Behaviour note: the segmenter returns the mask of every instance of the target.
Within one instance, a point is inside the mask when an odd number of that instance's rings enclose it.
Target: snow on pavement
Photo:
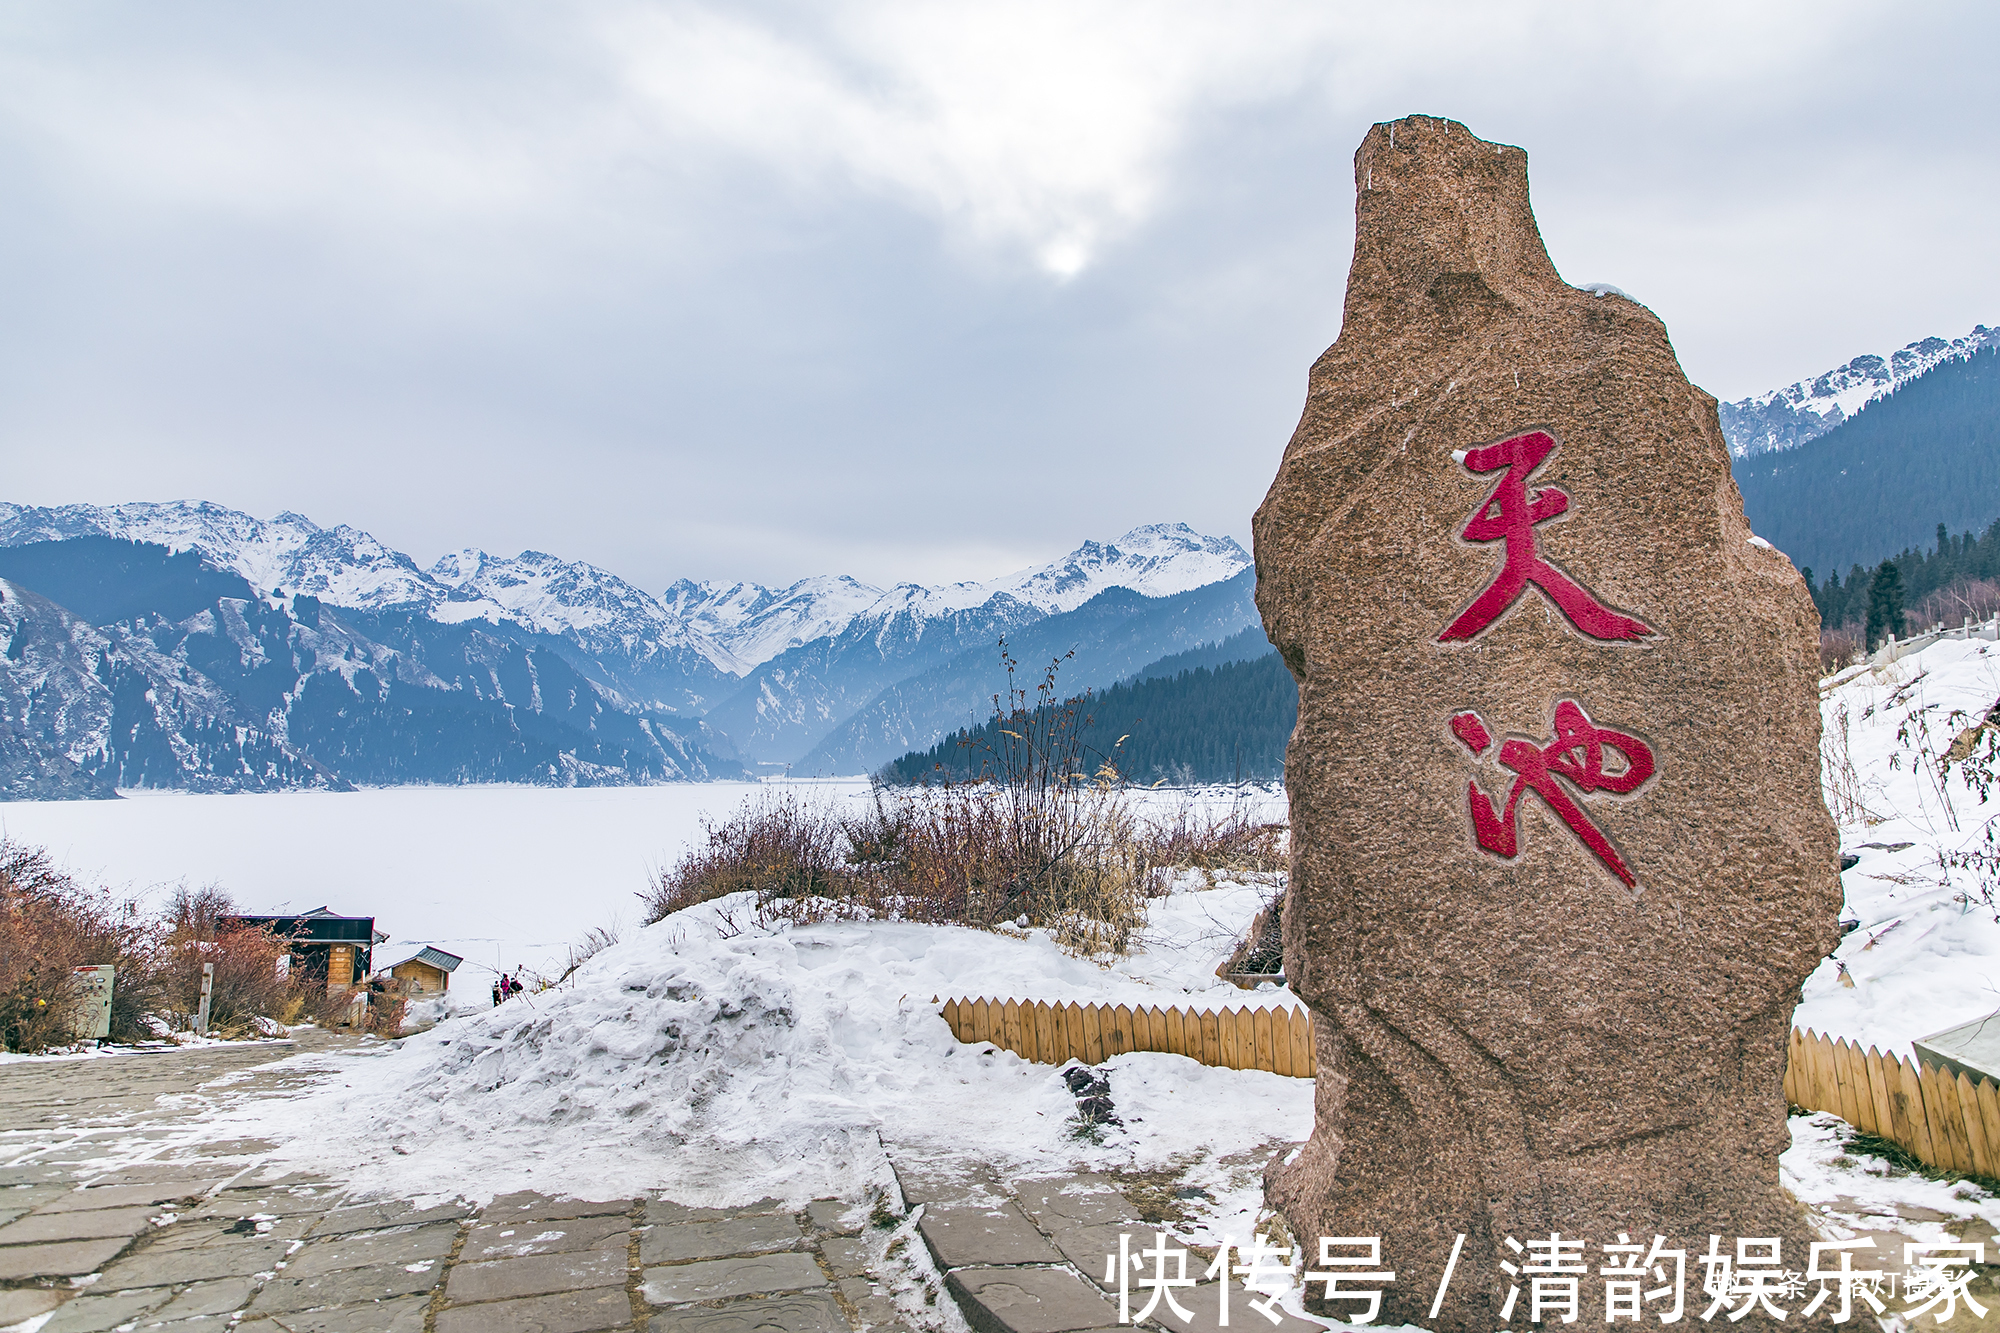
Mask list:
[[[1082,1137],[1058,1070],[952,1036],[932,997],[986,995],[1219,1006],[1294,1001],[1281,991],[1252,995],[1211,975],[1272,889],[1230,882],[1206,889],[1196,875],[1155,905],[1154,928],[1175,941],[1106,966],[1064,955],[1038,931],[1019,937],[955,927],[877,921],[758,928],[743,894],[691,908],[595,956],[566,987],[455,1018],[425,1033],[349,1055],[297,1057],[329,1075],[302,1095],[235,1106],[208,1127],[218,1139],[250,1134],[280,1141],[273,1165],[339,1174],[358,1188],[415,1197],[459,1195],[479,1200],[519,1188],[610,1198],[647,1190],[720,1204],[863,1194],[889,1182],[883,1141],[975,1153],[1010,1176],[1076,1169],[1190,1169],[1311,1130],[1312,1083],[1261,1072],[1214,1069],[1174,1055],[1134,1052],[1107,1062],[1120,1127]]]

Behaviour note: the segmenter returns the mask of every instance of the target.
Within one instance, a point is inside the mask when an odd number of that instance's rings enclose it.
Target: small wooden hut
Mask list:
[[[411,994],[434,994],[447,992],[451,974],[464,961],[460,956],[426,945],[413,956],[392,966],[389,970],[399,989]]]

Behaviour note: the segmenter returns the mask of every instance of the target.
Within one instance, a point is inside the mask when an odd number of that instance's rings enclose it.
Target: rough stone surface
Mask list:
[[[511,1218],[541,1221],[628,1214],[632,1206],[632,1200],[594,1201],[555,1198],[530,1192],[520,1192],[497,1197],[482,1210],[482,1219],[499,1223]]]
[[[511,1217],[497,1224],[483,1221],[471,1229],[458,1259],[461,1264],[547,1253],[563,1253],[612,1245],[625,1247],[629,1232],[627,1219],[620,1215],[563,1219],[550,1222],[525,1222]]]
[[[221,1181],[186,1180],[151,1184],[115,1185],[68,1191],[38,1210],[44,1214],[112,1208],[120,1209],[164,1203],[197,1197]]]
[[[103,1278],[110,1290],[192,1282],[213,1278],[242,1276],[269,1271],[288,1254],[290,1243],[285,1241],[253,1241],[235,1245],[171,1250],[144,1250],[107,1267]]]
[[[419,1227],[339,1236],[308,1244],[289,1259],[286,1271],[288,1277],[303,1278],[343,1269],[387,1265],[404,1265],[443,1258],[451,1249],[458,1229],[454,1224],[442,1223]]]
[[[927,1208],[919,1224],[920,1233],[940,1266],[948,1268],[970,1265],[999,1265],[1060,1262],[1061,1257],[1013,1202],[989,1207],[980,1206]]]
[[[268,1324],[287,1333],[423,1333],[429,1298],[424,1296],[408,1296],[397,1299],[339,1309],[280,1314],[269,1320]],[[261,1332],[265,1325],[252,1323],[240,1327]]]
[[[1060,1268],[976,1268],[957,1269],[947,1275],[947,1286],[977,1333],[1071,1333],[1081,1330],[1117,1327],[1117,1307],[1071,1271]]]
[[[803,1290],[826,1286],[826,1279],[810,1255],[793,1252],[750,1258],[723,1259],[645,1269],[644,1297],[654,1305],[678,1304],[754,1294]]]
[[[1484,1280],[1455,1285],[1437,1321],[1424,1318],[1456,1233],[1469,1235],[1457,1273],[1493,1275],[1503,1238],[1665,1233],[1699,1253],[1709,1234],[1786,1237],[1786,1256],[1806,1254],[1805,1218],[1779,1184],[1787,1026],[1802,980],[1837,939],[1836,833],[1819,794],[1816,617],[1801,576],[1781,554],[1750,541],[1712,398],[1685,380],[1660,319],[1633,300],[1567,287],[1548,259],[1529,205],[1525,154],[1430,117],[1372,128],[1356,155],[1357,237],[1340,338],[1312,369],[1305,411],[1254,527],[1263,621],[1300,685],[1299,721],[1287,757],[1294,862],[1284,922],[1286,976],[1316,1014],[1317,1128],[1302,1153],[1268,1180],[1296,1235],[1380,1235],[1396,1281],[1380,1322],[1491,1331],[1502,1289]],[[1625,756],[1552,743],[1559,703],[1568,700],[1596,727],[1625,734]],[[1527,480],[1480,451],[1538,430],[1555,446]],[[1603,835],[1601,856],[1541,790],[1548,789]],[[1507,810],[1509,788],[1538,763],[1556,763]],[[1650,752],[1655,771],[1630,793],[1629,758]],[[1494,802],[1482,836],[1470,783]],[[1508,576],[1535,576],[1503,610]]]
[[[728,1208],[689,1205],[662,1198],[648,1199],[645,1210],[645,1221],[650,1224],[666,1224],[696,1221],[709,1221],[738,1216],[779,1212],[781,1207],[776,1199],[766,1198],[742,1207]]]
[[[629,1327],[632,1319],[632,1303],[624,1288],[597,1288],[446,1309],[436,1320],[436,1333],[593,1333]]]
[[[862,1324],[870,1328],[893,1326],[900,1327],[902,1317],[893,1297],[878,1284],[863,1277],[851,1277],[840,1280],[836,1285],[843,1297],[852,1305]]]
[[[0,1246],[42,1242],[136,1236],[150,1229],[152,1218],[158,1214],[155,1208],[140,1207],[29,1215],[0,1229]]]
[[[56,1290],[32,1289],[0,1290],[0,1327],[10,1326],[47,1313],[57,1307],[63,1301],[63,1295]]]
[[[773,1214],[653,1227],[641,1240],[641,1262],[648,1265],[788,1249],[797,1245],[803,1236],[791,1216]]]
[[[119,1253],[130,1242],[124,1237],[31,1245],[0,1247],[0,1280],[13,1281],[41,1277],[68,1277],[89,1274]]]
[[[270,1217],[308,1216],[318,1218],[326,1214],[336,1191],[322,1186],[303,1185],[284,1188],[225,1189],[197,1208],[181,1215],[188,1220],[217,1219],[237,1220],[255,1215]]]
[[[494,1300],[605,1286],[622,1286],[627,1276],[627,1255],[623,1248],[612,1250],[599,1249],[573,1253],[544,1254],[515,1259],[454,1267],[447,1288],[448,1298],[455,1303]]]
[[[231,1312],[243,1306],[251,1297],[255,1285],[249,1278],[233,1277],[195,1283],[180,1291],[171,1302],[160,1308],[152,1318],[161,1322],[166,1322],[198,1316]]]
[[[1150,1318],[1176,1333],[1220,1333],[1224,1329],[1240,1330],[1246,1327],[1265,1333],[1323,1333],[1322,1326],[1293,1316],[1274,1306],[1271,1312],[1281,1317],[1274,1324],[1263,1314],[1250,1309],[1248,1302],[1262,1298],[1236,1284],[1228,1292],[1228,1324],[1222,1322],[1222,1294],[1218,1283],[1204,1283],[1192,1289],[1176,1289],[1175,1300],[1192,1318],[1184,1319],[1162,1302]],[[1150,1291],[1134,1291],[1132,1309],[1134,1315],[1150,1298]],[[1343,1313],[1354,1313],[1354,1307],[1343,1303]]]
[[[837,1199],[826,1199],[809,1202],[806,1210],[809,1223],[816,1229],[840,1235],[852,1235],[858,1233],[863,1225],[861,1212],[849,1204]]]
[[[104,1333],[132,1321],[165,1304],[173,1296],[170,1288],[153,1288],[98,1295],[86,1295],[73,1300],[56,1312],[39,1333]]]
[[[735,1301],[716,1306],[675,1309],[653,1314],[649,1326],[653,1333],[848,1333],[848,1324],[836,1302],[826,1294],[813,1294]]]
[[[438,1278],[435,1270],[412,1273],[400,1266],[342,1270],[304,1279],[281,1278],[265,1284],[249,1306],[251,1314],[293,1312],[366,1302],[388,1301],[395,1297],[430,1291]]]
[[[350,1232],[379,1230],[392,1227],[461,1220],[470,1214],[470,1209],[457,1203],[421,1208],[407,1202],[385,1201],[337,1209],[328,1213],[313,1232],[319,1236]]]
[[[1119,1254],[1120,1235],[1129,1236],[1128,1253],[1135,1254],[1157,1243],[1159,1229],[1140,1223],[1123,1225],[1059,1225],[1051,1228],[1051,1238],[1063,1257],[1099,1286],[1116,1291],[1116,1279],[1107,1275],[1107,1257]]]
[[[1066,1176],[1047,1180],[1027,1182],[1018,1189],[1022,1208],[1040,1227],[1050,1230],[1066,1225],[1112,1225],[1138,1221],[1138,1213],[1131,1203],[1099,1176]]]
[[[837,1277],[856,1277],[867,1271],[870,1263],[871,1247],[864,1238],[831,1238],[822,1243],[821,1252],[827,1267]]]

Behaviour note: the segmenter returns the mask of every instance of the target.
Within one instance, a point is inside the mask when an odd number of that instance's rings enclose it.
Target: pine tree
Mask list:
[[[1867,644],[1871,650],[1892,634],[1899,638],[1906,637],[1901,571],[1893,560],[1885,560],[1877,569],[1869,589],[1865,635]]]

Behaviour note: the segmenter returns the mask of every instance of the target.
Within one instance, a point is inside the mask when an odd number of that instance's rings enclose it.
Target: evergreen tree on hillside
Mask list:
[[[1172,676],[1148,676],[1036,711],[1038,718],[1050,708],[1072,708],[1081,719],[1075,733],[1087,772],[1109,761],[1123,777],[1136,782],[1211,783],[1281,778],[1286,747],[1296,719],[1298,691],[1279,654],[1269,651],[1253,660],[1178,671]],[[880,769],[877,779],[892,786],[970,780],[997,772],[996,758],[1006,747],[1012,721],[998,717],[980,727],[962,730],[926,751],[910,753]]]
[[[1865,638],[1871,651],[1892,634],[1899,638],[1907,637],[1901,573],[1894,561],[1885,560],[1877,569],[1869,588]]]
[[[1738,459],[1732,464],[1753,529],[1801,564],[1832,571],[1855,560],[1876,559],[1922,542],[1941,519],[1957,530],[1990,522],[2000,511],[2000,348],[1990,348],[1963,359],[1945,362],[1863,409],[1818,439],[1793,449]],[[1922,593],[1905,588],[1913,603]]]

